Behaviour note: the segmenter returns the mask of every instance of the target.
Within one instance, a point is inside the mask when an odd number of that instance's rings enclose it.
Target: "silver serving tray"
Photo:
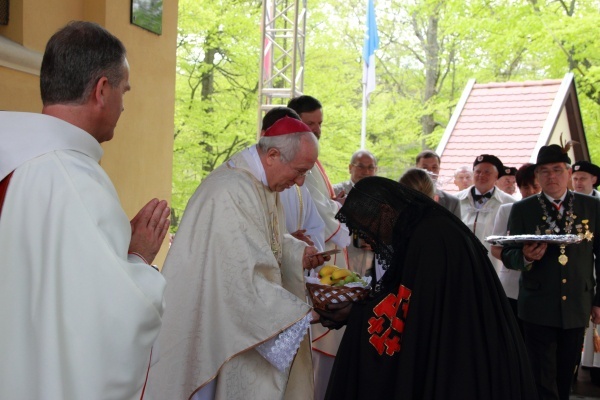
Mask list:
[[[536,242],[562,245],[563,244],[567,245],[580,243],[584,238],[574,234],[567,234],[565,235],[520,235],[498,236],[489,236],[485,238],[485,241],[493,245],[506,245],[530,243]]]

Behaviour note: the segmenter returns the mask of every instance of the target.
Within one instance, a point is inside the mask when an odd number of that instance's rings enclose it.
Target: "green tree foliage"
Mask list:
[[[436,148],[468,79],[475,78],[478,83],[551,79],[562,79],[568,71],[575,74],[584,124],[593,161],[600,161],[600,43],[596,38],[600,36],[600,0],[382,0],[376,0],[376,9],[381,48],[376,53],[377,87],[370,97],[367,128],[367,147],[379,158],[380,174],[395,179],[414,162],[414,156],[425,147]],[[258,103],[257,85],[259,72],[261,3],[257,0],[180,0],[173,208],[179,213],[203,177],[232,154],[255,140]],[[362,107],[362,50],[365,28],[366,0],[308,0],[304,93],[317,97],[325,105],[320,157],[333,183],[347,179],[350,155],[360,147]]]
[[[261,2],[253,0],[220,1],[208,0],[179,0],[179,30],[177,52],[176,102],[172,207],[175,215],[174,222],[175,226],[187,202],[202,179],[231,155],[253,142],[255,138],[257,109],[257,93],[260,45],[260,24]]]
[[[596,0],[578,0],[544,1],[529,0],[534,13],[542,22],[546,38],[554,52],[554,59],[550,58],[554,63],[550,64],[553,68],[549,70],[549,74],[556,74],[566,69],[574,73],[578,88],[579,99],[592,161],[600,162],[600,154],[600,44],[597,39],[600,32],[600,27],[598,23],[600,15],[600,2]]]

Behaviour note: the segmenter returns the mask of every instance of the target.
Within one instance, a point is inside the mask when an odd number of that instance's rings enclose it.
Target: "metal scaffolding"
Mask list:
[[[262,33],[262,46],[260,66],[259,87],[258,130],[257,137],[260,137],[260,129],[263,113],[274,107],[287,104],[287,100],[302,94],[304,75],[305,39],[307,0],[263,0]]]

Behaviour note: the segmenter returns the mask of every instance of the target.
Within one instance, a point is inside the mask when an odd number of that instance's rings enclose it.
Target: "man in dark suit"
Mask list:
[[[573,190],[576,192],[600,198],[600,192],[596,189],[600,184],[600,167],[587,161],[578,161],[572,165],[572,182]]]
[[[440,166],[440,158],[436,153],[430,150],[424,150],[417,155],[415,167],[424,169],[432,174],[432,178],[437,184],[437,177],[439,176]],[[453,213],[460,219],[461,217],[461,212],[459,200],[456,196],[441,190],[437,188],[436,193],[438,197],[438,203]]]
[[[542,190],[540,194],[527,198],[514,204],[508,222],[508,229],[511,235],[529,234],[540,235],[554,235],[577,234],[583,239],[581,243],[568,246],[535,242],[505,247],[502,252],[502,259],[506,267],[522,271],[518,299],[518,313],[523,322],[524,336],[540,398],[568,400],[574,369],[581,353],[584,330],[590,318],[595,323],[600,323],[600,297],[595,294],[594,267],[596,276],[600,277],[600,221],[600,203],[594,198],[569,191],[568,183],[571,178],[570,160],[565,149],[558,145],[542,146],[538,154],[535,173]]]

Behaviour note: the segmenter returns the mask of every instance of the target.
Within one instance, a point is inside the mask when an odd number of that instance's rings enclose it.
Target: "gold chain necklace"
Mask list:
[[[557,221],[553,220],[548,211],[546,203],[542,200],[542,192],[537,195],[538,201],[543,211],[542,219],[547,225],[547,229],[545,229],[545,234],[559,234],[561,229],[557,224],[558,221],[563,220],[559,210],[557,210]],[[574,221],[577,217],[573,212],[573,205],[574,195],[571,194],[568,204],[564,211],[565,219],[564,231],[566,235],[571,233]],[[560,248],[560,254],[558,258],[559,263],[564,266],[569,261],[565,251],[566,245],[561,243]],[[539,226],[536,226],[536,234],[539,235],[540,231]],[[569,193],[567,190],[567,196]]]

